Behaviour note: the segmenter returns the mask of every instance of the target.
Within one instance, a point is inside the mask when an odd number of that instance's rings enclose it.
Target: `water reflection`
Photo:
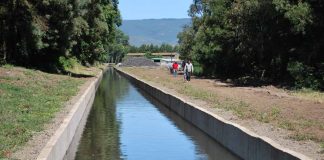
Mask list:
[[[156,160],[159,159],[163,160],[168,159],[183,159],[188,160],[193,159],[238,159],[223,148],[208,136],[179,117],[146,94],[131,84],[124,78],[112,70],[109,70],[105,75],[97,92],[93,108],[89,116],[78,150],[77,154],[75,159],[79,160],[100,159],[108,160],[127,159],[152,159]]]
[[[122,78],[122,77],[112,70],[108,70],[103,77],[102,83],[100,85],[97,91],[92,110],[89,115],[85,129],[80,142],[77,154],[75,159],[82,160],[96,159],[115,160],[119,159],[120,155],[119,136],[119,129],[120,125],[118,121],[116,121],[116,102],[127,92],[129,85],[126,79]]]
[[[140,91],[141,94],[153,104],[157,107],[160,112],[174,123],[175,127],[176,126],[186,135],[194,142],[197,147],[196,153],[203,153],[207,155],[208,159],[215,160],[238,160],[239,158],[235,156],[226,149],[221,145],[215,141],[210,137],[199,129],[186,121],[175,113],[159,102],[146,93],[142,91]]]

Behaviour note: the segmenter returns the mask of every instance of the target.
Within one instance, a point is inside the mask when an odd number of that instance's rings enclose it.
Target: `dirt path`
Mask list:
[[[232,121],[246,127],[260,135],[268,137],[285,147],[302,153],[315,159],[324,159],[324,150],[323,146],[324,138],[324,104],[322,99],[306,100],[306,98],[296,96],[290,92],[273,86],[253,87],[235,87],[230,84],[223,83],[217,80],[211,79],[200,79],[194,78],[189,82],[184,82],[181,74],[176,78],[170,75],[166,70],[159,68],[154,69],[144,68],[123,68],[125,71],[135,75],[140,78],[145,80],[154,85],[164,88],[173,93],[208,109],[223,117],[228,120]]]

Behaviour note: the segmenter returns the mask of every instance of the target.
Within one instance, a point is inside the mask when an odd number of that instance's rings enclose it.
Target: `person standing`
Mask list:
[[[191,76],[193,72],[194,69],[192,64],[190,60],[186,63],[185,68],[186,69],[184,69],[186,73],[186,80],[189,81],[191,80]]]
[[[178,63],[175,61],[172,66],[173,70],[173,73],[174,77],[177,77],[178,67]]]
[[[187,78],[186,75],[185,67],[186,65],[186,60],[185,60],[183,61],[182,62],[181,66],[182,68],[184,77],[183,78],[183,79],[185,82]]]

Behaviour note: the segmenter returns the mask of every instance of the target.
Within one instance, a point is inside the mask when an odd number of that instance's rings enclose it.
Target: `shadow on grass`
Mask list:
[[[66,75],[76,78],[87,78],[96,77],[94,75],[82,74],[75,73],[71,72],[65,72],[62,74]]]

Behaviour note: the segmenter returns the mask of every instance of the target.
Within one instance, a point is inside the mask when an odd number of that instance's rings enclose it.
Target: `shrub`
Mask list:
[[[316,89],[314,90],[320,89],[321,85],[321,78],[324,78],[322,77],[318,77],[318,75],[320,76],[321,74],[316,72],[315,68],[307,66],[302,63],[298,62],[290,62],[288,65],[287,69],[290,74],[294,80],[295,82],[295,87],[297,88],[301,88],[305,87],[307,88]]]
[[[153,54],[150,52],[146,52],[144,55],[145,57],[149,59],[153,58]]]
[[[78,63],[78,59],[77,61],[76,57],[67,58],[63,56],[62,56],[60,57],[59,58],[59,64],[62,69],[66,71],[66,70],[71,69],[75,68],[73,67]]]
[[[203,70],[202,66],[198,63],[193,62],[195,63],[193,63],[194,69],[193,75],[194,74],[196,76],[202,76],[203,74]]]

